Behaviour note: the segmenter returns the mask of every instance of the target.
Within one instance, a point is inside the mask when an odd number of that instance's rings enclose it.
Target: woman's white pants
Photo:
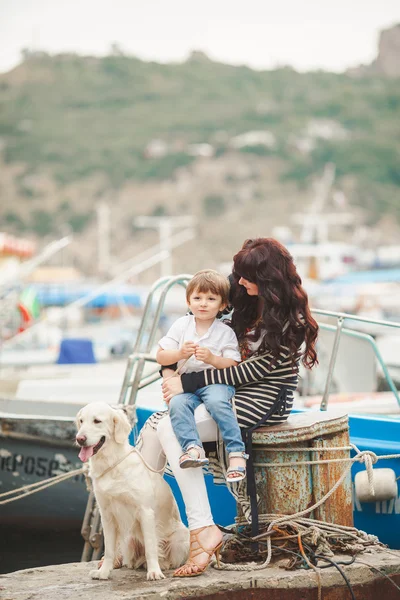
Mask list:
[[[143,443],[141,452],[145,460],[154,468],[158,470],[164,465],[166,456],[181,492],[185,505],[189,529],[195,529],[214,524],[210,506],[203,472],[201,468],[193,468],[181,469],[179,465],[179,459],[183,451],[174,434],[168,414],[159,421],[157,432],[149,427],[142,430]],[[212,442],[218,440],[218,427],[202,403],[195,411],[195,420],[197,429],[202,442]]]

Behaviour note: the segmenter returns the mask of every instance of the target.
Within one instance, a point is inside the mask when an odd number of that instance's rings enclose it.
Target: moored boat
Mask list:
[[[75,432],[74,417],[80,406],[88,403],[83,394],[76,402],[38,402],[34,413],[34,403],[30,403],[31,413],[16,413],[17,401],[2,405],[0,438],[1,492],[6,492],[81,466],[77,458],[77,451],[73,446]],[[179,276],[174,278],[163,278],[154,287],[152,293],[162,288],[160,300],[152,316],[150,294],[133,355],[129,358],[119,398],[120,403],[130,405],[136,409],[136,429],[140,429],[147,417],[162,406],[158,387],[154,387],[158,374],[158,368],[153,372],[144,370],[146,365],[155,361],[150,352],[154,340],[157,324],[167,292],[176,283],[184,285],[189,276]],[[80,475],[39,493],[2,505],[0,512],[0,523],[28,524],[32,526],[53,527],[56,522],[59,528],[80,527],[85,510],[87,495],[84,477]],[[350,415],[350,439],[360,450],[369,449],[378,455],[400,454],[400,420],[374,416]],[[400,542],[396,533],[400,525],[400,500],[397,492],[397,497],[387,501],[365,504],[354,498],[354,515],[355,525],[377,535],[384,542],[395,548],[400,546]],[[212,479],[208,476],[207,483],[216,521],[225,526],[233,522],[236,514],[236,505],[226,487],[213,485]],[[399,471],[399,460],[393,459],[379,465]],[[182,506],[175,482],[171,482],[182,512]],[[356,464],[353,475],[363,467]],[[147,393],[147,401],[140,400]],[[328,396],[324,395],[323,401],[329,397],[329,385]]]

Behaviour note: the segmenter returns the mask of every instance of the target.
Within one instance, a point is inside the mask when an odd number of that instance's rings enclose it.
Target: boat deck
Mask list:
[[[317,598],[317,576],[314,571],[303,569],[288,571],[281,567],[285,560],[261,570],[243,571],[222,571],[210,568],[202,576],[182,579],[172,578],[172,572],[166,572],[166,579],[158,581],[146,581],[145,572],[122,569],[113,571],[111,580],[105,581],[97,581],[90,578],[89,571],[96,567],[96,563],[74,563],[23,570],[0,576],[0,596],[5,600],[47,600],[77,598],[92,600],[105,597],[109,600],[144,600],[148,598],[152,600],[183,600],[187,598],[200,598],[211,600],[226,598],[230,600],[262,599],[268,597],[269,600],[298,600],[300,596],[304,600]],[[356,597],[365,600],[382,597],[386,600],[394,600],[400,598],[400,591],[392,584],[400,585],[400,551],[383,549],[373,554],[365,553],[357,557],[359,561],[349,566],[342,567],[352,586]],[[347,600],[350,592],[338,571],[334,567],[320,570],[324,599]],[[392,579],[392,582],[375,570],[379,569]],[[348,556],[344,557],[336,556],[335,560],[348,560]]]

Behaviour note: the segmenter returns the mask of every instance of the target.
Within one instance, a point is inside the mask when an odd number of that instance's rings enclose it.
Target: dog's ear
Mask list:
[[[131,431],[131,427],[129,422],[124,412],[122,411],[117,411],[113,418],[114,422],[114,433],[115,441],[121,444],[125,442],[128,436]]]
[[[77,414],[75,420],[76,429],[79,430],[80,428],[80,419],[82,411],[82,408]]]

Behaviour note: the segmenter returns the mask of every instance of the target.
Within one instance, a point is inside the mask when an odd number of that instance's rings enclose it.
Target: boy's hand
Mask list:
[[[186,341],[182,346],[181,351],[180,349],[181,355],[181,359],[187,359],[195,353],[197,346],[193,341]]]
[[[213,360],[215,357],[214,355],[208,348],[204,347],[198,346],[195,351],[195,355],[196,359],[203,362],[207,364],[212,364]]]

